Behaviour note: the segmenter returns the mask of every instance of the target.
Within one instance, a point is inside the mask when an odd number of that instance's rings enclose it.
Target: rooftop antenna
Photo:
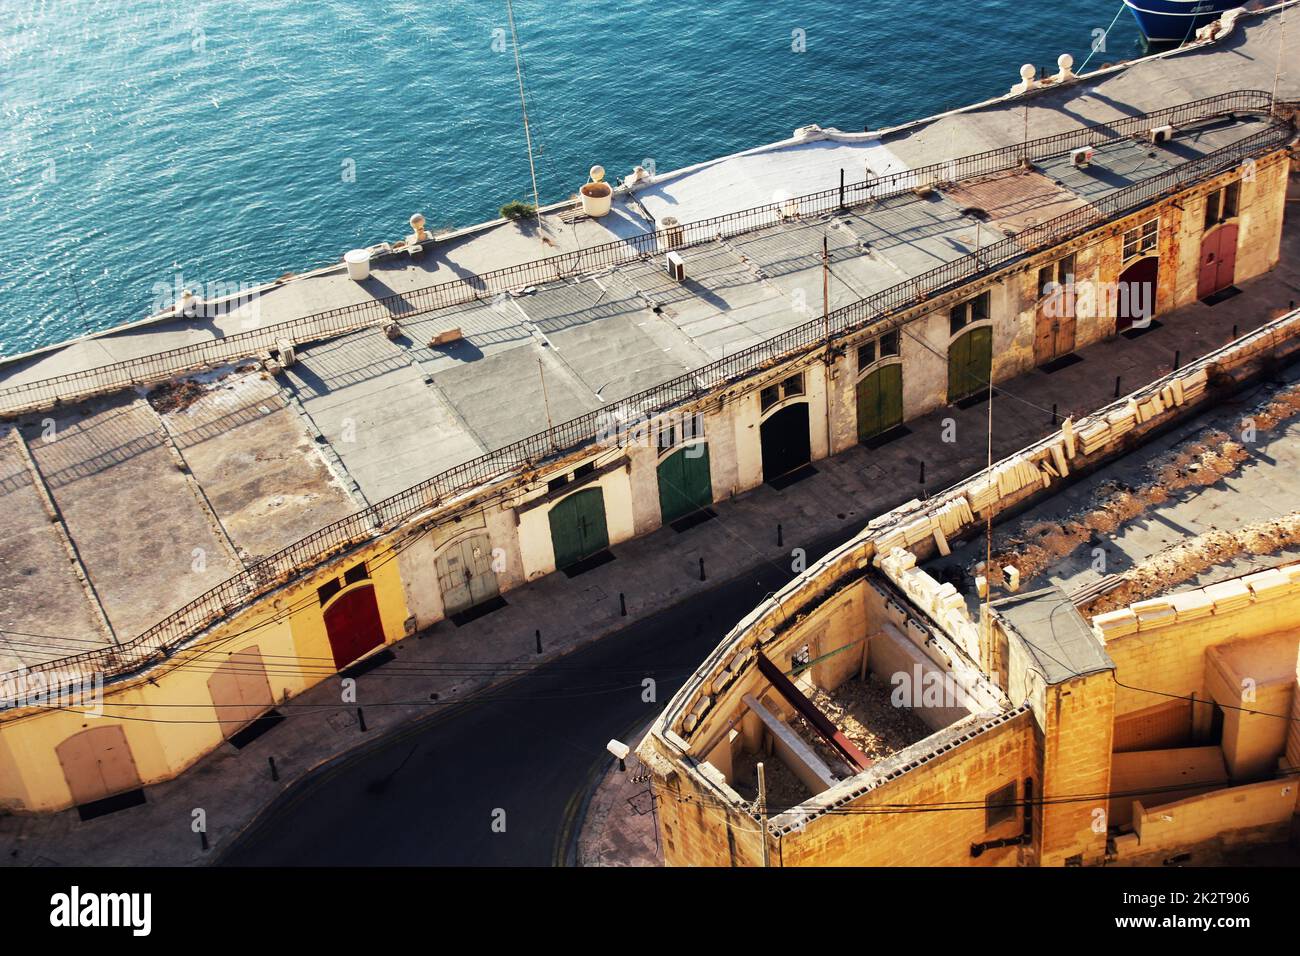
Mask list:
[[[534,209],[539,235],[543,242],[539,195],[537,185],[532,142],[522,71],[521,59],[511,0],[506,0],[508,19],[511,31],[519,92],[529,159],[530,171],[534,196]]]
[[[1279,19],[1279,40],[1272,94],[1272,105],[1276,104],[1279,81],[1282,68],[1285,32],[1285,15],[1287,8],[1285,4],[1280,8]]]
[[[550,439],[553,450],[555,446],[553,422],[549,405],[549,400],[545,377],[543,359],[538,355],[539,372],[543,394],[544,407],[546,415],[548,427],[548,438]]]

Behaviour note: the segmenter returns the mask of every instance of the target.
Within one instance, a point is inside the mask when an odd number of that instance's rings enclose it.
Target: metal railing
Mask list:
[[[1059,216],[857,302],[814,319],[749,348],[627,398],[620,406],[651,418],[716,389],[875,325],[884,331],[903,322],[901,312],[996,271],[1009,264],[1149,205],[1152,201],[1286,145],[1295,136],[1293,127],[1275,122],[1241,140]],[[582,447],[597,446],[609,431],[609,411],[599,410],[561,424],[454,467],[323,528],[269,556],[198,597],[130,641],[39,664],[25,670],[117,677],[133,673],[256,597],[344,549],[374,538],[380,533],[463,494]]]
[[[908,192],[920,186],[955,182],[999,172],[1087,145],[1103,145],[1163,125],[1179,126],[1239,113],[1271,113],[1273,102],[1270,92],[1245,90],[1208,97],[1103,124],[1091,125],[923,167],[901,171],[785,200],[639,235],[314,314],[200,343],[190,344],[136,358],[0,388],[0,415],[169,378],[188,371],[246,359],[274,348],[279,339],[301,344],[435,311],[526,286],[543,284],[632,262],[670,248],[686,248],[776,225],[793,217],[819,215]]]

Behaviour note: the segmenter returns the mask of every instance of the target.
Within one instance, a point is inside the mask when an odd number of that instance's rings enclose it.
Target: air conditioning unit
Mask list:
[[[294,346],[289,340],[281,338],[276,340],[276,351],[278,360],[281,366],[286,368],[294,364],[296,360],[296,354]]]
[[[1096,150],[1092,147],[1082,147],[1071,151],[1071,161],[1074,166],[1078,168],[1087,168],[1095,155]]]
[[[675,281],[680,282],[684,281],[686,275],[684,259],[677,252],[673,251],[667,253],[666,260],[666,269],[668,273]]]
[[[1174,127],[1170,125],[1166,125],[1151,129],[1148,134],[1151,143],[1158,145],[1166,142],[1172,139],[1174,135]]]

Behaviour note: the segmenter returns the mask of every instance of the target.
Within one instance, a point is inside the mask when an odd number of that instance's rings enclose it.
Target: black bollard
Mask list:
[[[542,644],[540,632],[540,629],[535,631],[536,649],[537,654],[542,654]]]
[[[359,727],[362,732],[366,732],[367,729],[362,708],[358,707],[356,711]]]
[[[699,581],[705,581],[706,579],[705,567],[704,558],[700,556],[699,563]]]
[[[627,610],[625,596],[623,592],[620,592],[619,596],[620,604],[620,616],[627,617]]]
[[[1121,376],[1116,376],[1114,396],[1116,398],[1120,397],[1121,393]]]
[[[278,772],[274,757],[270,756],[268,759],[272,781],[278,781],[279,779]]]
[[[783,529],[782,524],[778,523],[777,528],[777,543],[778,547],[783,547]]]

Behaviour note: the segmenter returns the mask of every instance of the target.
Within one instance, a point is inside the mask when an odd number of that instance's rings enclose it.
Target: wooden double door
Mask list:
[[[1237,223],[1229,222],[1218,226],[1206,233],[1202,241],[1197,296],[1202,299],[1231,286],[1235,280],[1235,261],[1239,231]]]
[[[866,375],[857,383],[857,416],[859,441],[866,441],[901,424],[903,419],[902,364],[897,363],[880,366]]]
[[[566,496],[549,511],[549,519],[556,569],[565,568],[606,549],[609,543],[603,492],[598,486]]]
[[[436,560],[436,571],[446,617],[457,614],[498,596],[499,587],[496,573],[492,565],[492,551],[488,534],[476,534],[449,545]]]

